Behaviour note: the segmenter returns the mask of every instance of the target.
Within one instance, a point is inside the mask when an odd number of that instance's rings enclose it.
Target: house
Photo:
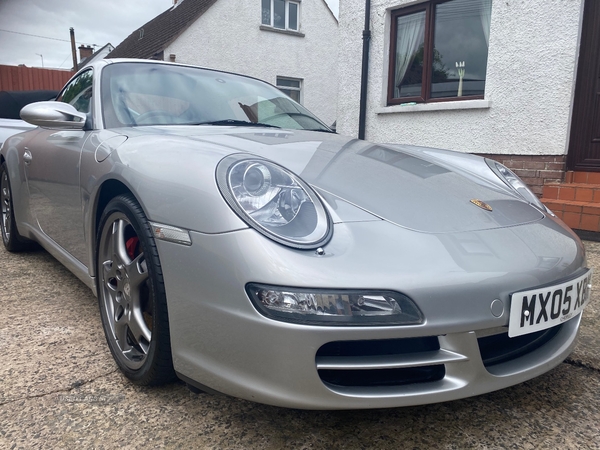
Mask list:
[[[338,77],[337,64],[338,22],[324,0],[250,0],[241,2],[237,0],[176,0],[172,7],[135,31],[113,50],[107,57],[114,58],[134,58],[155,59],[195,65],[249,75],[272,83],[313,112],[327,124],[332,124],[336,118]]]
[[[89,65],[95,61],[105,58],[108,54],[114,50],[114,46],[113,46],[109,42],[98,50],[94,52],[93,47],[91,46],[82,45],[78,47],[79,51],[80,61],[78,65],[77,70],[81,69]]]
[[[366,83],[366,105],[363,122],[365,138],[375,142],[405,143],[482,154],[502,162],[517,173],[570,227],[600,232],[600,202],[600,185],[600,89],[596,81],[600,75],[600,2],[593,0],[548,1],[543,0],[345,0],[340,5],[339,27],[340,35],[339,71],[340,81],[337,122],[338,133],[359,135],[362,43],[366,7],[370,6],[368,21],[371,35]]]

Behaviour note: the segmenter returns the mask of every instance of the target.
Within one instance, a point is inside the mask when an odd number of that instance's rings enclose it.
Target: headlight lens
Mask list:
[[[233,155],[222,159],[217,168],[217,184],[223,196],[232,209],[248,224],[264,235],[282,244],[301,249],[315,248],[326,243],[330,239],[332,232],[331,220],[320,200],[311,188],[297,176],[273,162],[244,155]]]
[[[495,161],[486,158],[486,162],[493,172],[506,184],[524,199],[531,204],[543,211],[548,211],[547,209],[539,199],[526,185],[520,178],[504,165]]]
[[[421,312],[411,299],[400,293],[389,291],[372,291],[350,290],[328,291],[313,289],[287,288],[251,283],[246,286],[247,293],[258,310],[266,316],[278,320],[307,324],[341,326],[398,325],[406,325],[419,324],[423,322],[423,316]]]

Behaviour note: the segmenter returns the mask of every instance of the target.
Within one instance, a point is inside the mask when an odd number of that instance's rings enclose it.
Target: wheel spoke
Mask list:
[[[126,224],[124,220],[119,219],[114,222],[112,229],[113,259],[113,263],[122,264],[129,260],[126,249],[125,240],[125,230]]]
[[[127,341],[128,323],[127,318],[127,314],[123,314],[118,320],[113,314],[112,318],[114,322],[114,331],[115,337],[118,342],[120,348],[123,351],[130,347]]]
[[[116,271],[115,266],[112,261],[108,260],[102,264],[103,270],[104,281],[107,287],[112,291],[116,290],[116,287],[114,281],[116,278]]]
[[[140,354],[139,350],[138,350],[134,347],[130,346],[128,350],[123,351],[123,353],[124,357],[131,361],[139,361],[143,360],[146,355],[145,354]]]
[[[140,348],[146,353],[147,347],[151,340],[151,332],[148,328],[145,322],[142,314],[140,308],[134,308],[131,313],[129,320],[129,328],[135,339],[138,344],[140,344]]]
[[[138,297],[140,293],[134,292],[139,290],[140,286],[148,279],[147,265],[146,267],[145,260],[143,252],[142,254],[138,255],[135,259],[125,266],[132,292],[133,297],[136,293]]]

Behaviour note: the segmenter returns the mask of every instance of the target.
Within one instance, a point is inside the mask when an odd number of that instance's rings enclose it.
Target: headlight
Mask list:
[[[246,287],[247,293],[257,309],[266,316],[278,320],[307,324],[337,326],[402,325],[419,324],[423,322],[423,316],[421,312],[411,299],[400,293],[388,291],[371,291],[349,290],[329,291],[313,289],[287,288],[250,283]]]
[[[259,232],[279,243],[295,248],[306,249],[315,248],[324,244],[330,239],[332,232],[331,220],[319,198],[307,184],[291,172],[272,162],[257,158],[251,158],[246,155],[233,155],[223,159],[217,167],[216,177],[218,186],[224,198],[232,209],[247,223]]]
[[[539,199],[523,182],[520,178],[504,165],[498,162],[486,158],[485,160],[490,168],[500,179],[517,193],[521,197],[531,204],[543,211],[548,211],[548,210]]]

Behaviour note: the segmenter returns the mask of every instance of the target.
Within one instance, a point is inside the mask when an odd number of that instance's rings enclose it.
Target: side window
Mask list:
[[[298,103],[301,103],[302,80],[294,78],[276,76],[276,83],[278,89],[290,97]]]
[[[286,30],[299,31],[299,16],[300,4],[298,1],[284,0],[261,0],[261,17],[262,24],[276,28]]]
[[[387,105],[411,102],[426,102],[480,98],[484,98],[492,4],[492,0],[431,0],[391,12],[390,66]]]
[[[85,113],[89,113],[91,110],[92,86],[93,75],[92,70],[88,70],[80,75],[69,83],[63,90],[57,99],[59,101],[71,104],[80,112]]]

